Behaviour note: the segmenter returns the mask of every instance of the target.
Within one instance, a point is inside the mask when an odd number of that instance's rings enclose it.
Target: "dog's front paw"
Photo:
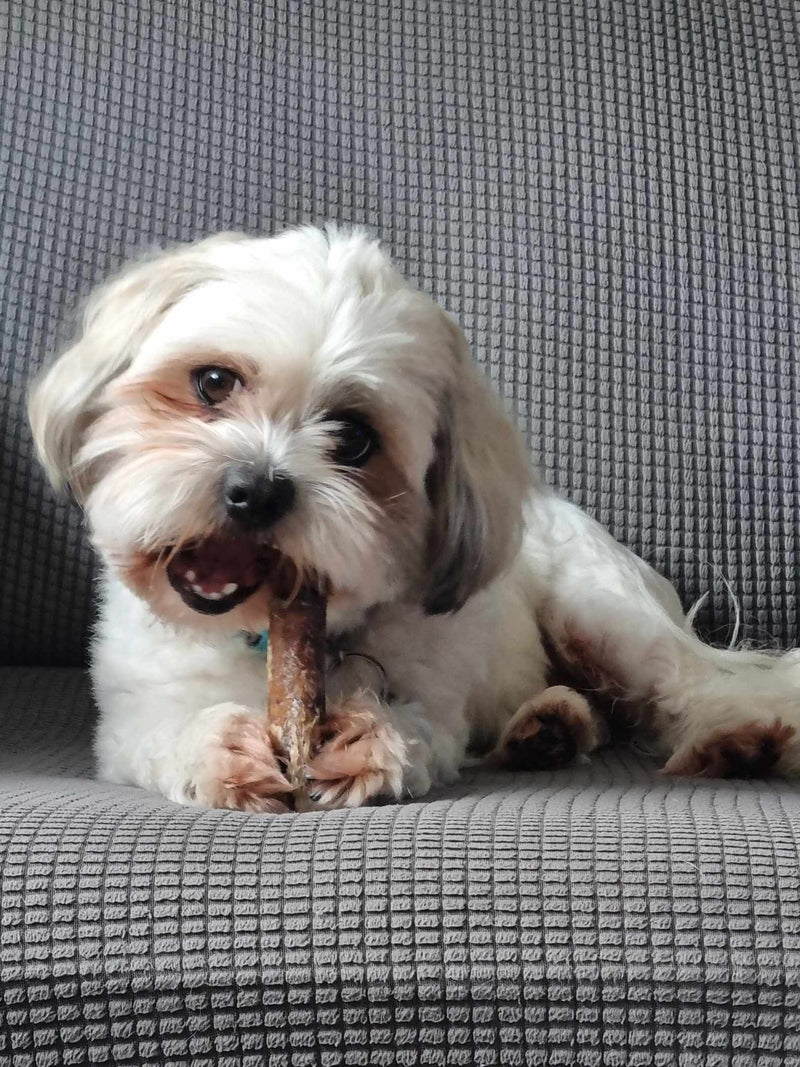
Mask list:
[[[407,763],[405,742],[395,728],[385,721],[375,698],[363,694],[351,698],[331,710],[320,732],[318,751],[308,767],[311,798],[324,808],[360,806],[377,795],[399,799],[402,793],[404,772]]]
[[[194,789],[194,798],[197,803],[219,808],[226,808],[258,813],[282,813],[289,810],[292,790],[283,773],[268,733],[266,723],[245,714],[234,714],[225,725],[218,740],[213,743],[208,754],[207,770]]]

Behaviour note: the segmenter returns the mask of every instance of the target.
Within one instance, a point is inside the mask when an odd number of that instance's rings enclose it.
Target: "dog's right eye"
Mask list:
[[[217,405],[226,399],[238,388],[242,387],[242,379],[234,372],[226,368],[212,366],[200,368],[192,372],[197,393],[204,404],[211,406]]]

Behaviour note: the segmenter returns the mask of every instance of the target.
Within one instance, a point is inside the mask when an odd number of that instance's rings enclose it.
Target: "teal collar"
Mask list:
[[[242,634],[248,647],[253,651],[263,655],[267,654],[269,642],[269,630],[264,630],[258,633],[243,631]]]

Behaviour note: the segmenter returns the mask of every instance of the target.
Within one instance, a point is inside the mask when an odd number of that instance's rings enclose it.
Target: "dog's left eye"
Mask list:
[[[379,447],[379,438],[374,428],[360,415],[345,413],[332,416],[338,425],[332,456],[335,462],[343,466],[359,468],[364,466]]]
[[[196,369],[193,374],[196,390],[203,403],[210,406],[217,405],[226,399],[238,388],[242,386],[242,379],[234,372],[226,368],[212,366]]]

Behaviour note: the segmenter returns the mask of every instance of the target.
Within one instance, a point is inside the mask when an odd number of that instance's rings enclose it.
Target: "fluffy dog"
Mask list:
[[[312,792],[322,806],[359,805],[376,796],[416,796],[455,777],[471,742],[492,748],[495,760],[519,767],[551,766],[590,752],[607,736],[602,716],[577,689],[552,684],[554,669],[569,669],[589,691],[626,708],[666,758],[669,773],[704,775],[794,773],[800,768],[800,655],[716,649],[699,642],[670,585],[579,510],[550,492],[531,471],[518,436],[476,371],[460,327],[430,299],[407,284],[375,241],[362,232],[302,228],[267,240],[224,235],[164,253],[128,269],[92,296],[81,336],[33,388],[29,413],[40,457],[55,486],[69,485],[82,504],[103,566],[100,616],[93,645],[93,684],[100,711],[95,750],[101,777],[160,791],[177,802],[265,811],[285,810],[289,789],[264,727],[265,669],[251,637],[267,627],[267,598],[260,593],[272,548],[291,557],[301,571],[323,576],[329,591],[329,717],[307,770]]]

